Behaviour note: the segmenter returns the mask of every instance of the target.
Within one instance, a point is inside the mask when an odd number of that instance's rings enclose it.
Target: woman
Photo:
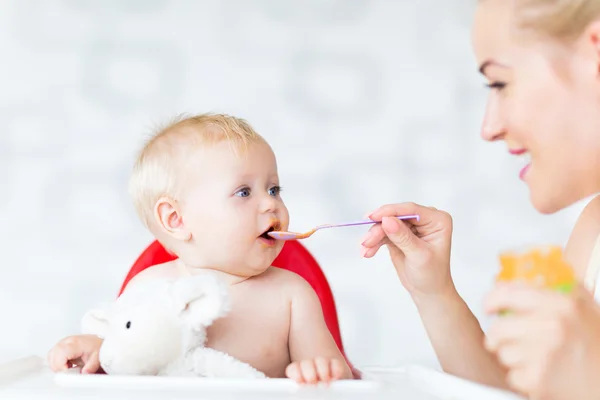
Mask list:
[[[507,387],[535,398],[577,399],[600,398],[600,310],[593,298],[600,260],[600,196],[588,204],[579,219],[565,249],[567,259],[576,269],[579,279],[586,284],[573,297],[517,285],[497,286],[486,299],[486,310],[492,314],[506,307],[515,311],[509,316],[497,319],[485,338],[478,322],[454,288],[450,271],[452,219],[446,212],[413,204],[386,205],[375,211],[370,218],[383,222],[372,227],[363,244],[363,255],[371,258],[384,244],[388,248],[399,278],[414,300],[444,371],[472,380],[499,387]],[[546,214],[555,212],[600,191],[600,0],[479,0],[473,27],[473,44],[480,70],[491,87],[481,135],[487,141],[503,141],[510,154],[529,157],[530,161],[519,176],[529,187],[531,201],[537,210]],[[421,221],[411,226],[388,216],[419,213]]]

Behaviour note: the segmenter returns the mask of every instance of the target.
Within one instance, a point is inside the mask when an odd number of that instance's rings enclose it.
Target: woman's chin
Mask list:
[[[576,198],[571,199],[565,196],[559,187],[556,191],[544,190],[531,185],[529,186],[530,194],[530,200],[532,205],[539,213],[547,215],[556,213],[566,208],[574,203],[579,199]]]

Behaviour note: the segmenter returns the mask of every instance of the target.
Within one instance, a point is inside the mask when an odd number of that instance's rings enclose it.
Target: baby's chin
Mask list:
[[[270,265],[264,268],[254,269],[252,271],[248,271],[247,276],[249,278],[255,277],[260,275],[267,271],[271,266]]]
[[[195,260],[193,256],[182,259],[189,267],[193,266],[198,269],[206,268],[214,270],[230,276],[234,281],[238,278],[248,278],[260,275],[268,270],[279,255],[283,247],[283,242],[278,242],[272,246],[261,246],[260,249],[256,247],[252,248],[248,251],[232,252],[228,254],[213,254],[209,257]],[[194,253],[207,255],[207,250],[206,248]]]
[[[253,263],[252,264],[236,262],[232,260],[227,267],[222,267],[217,269],[222,273],[234,277],[246,279],[254,277],[262,274],[268,270],[272,265],[273,260],[265,260],[265,262]]]
[[[246,266],[242,268],[240,272],[246,276],[249,277],[256,276],[261,274],[267,271],[272,265],[273,261],[272,261],[268,263],[263,263],[256,265]]]

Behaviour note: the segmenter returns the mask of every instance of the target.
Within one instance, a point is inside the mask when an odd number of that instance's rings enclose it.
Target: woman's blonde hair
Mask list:
[[[589,25],[592,22],[600,16],[600,0],[515,0],[516,16],[520,27],[559,39],[567,41],[573,40],[580,36]]]

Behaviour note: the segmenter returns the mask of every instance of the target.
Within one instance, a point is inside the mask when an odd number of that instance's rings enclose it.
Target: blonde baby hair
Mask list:
[[[184,179],[185,167],[188,156],[200,147],[213,145],[223,141],[230,143],[232,150],[237,153],[244,152],[250,143],[266,142],[245,120],[224,114],[212,114],[208,113],[190,116],[180,115],[158,130],[149,139],[142,148],[135,162],[129,185],[129,191],[138,214],[146,226],[151,229],[153,218],[154,208],[158,200],[164,196],[177,201],[181,193]]]

